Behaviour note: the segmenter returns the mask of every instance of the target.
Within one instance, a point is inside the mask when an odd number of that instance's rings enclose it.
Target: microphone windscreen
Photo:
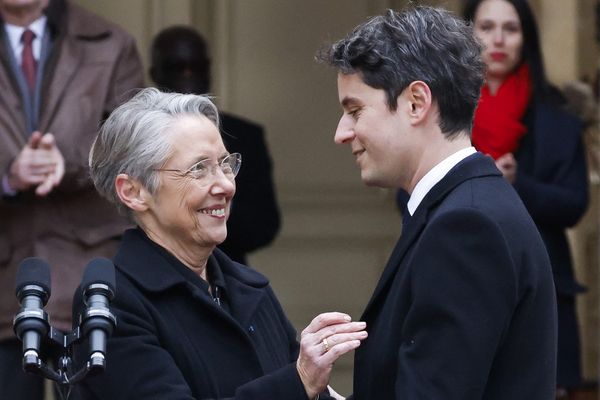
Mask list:
[[[16,282],[15,287],[17,296],[22,288],[28,285],[37,285],[43,288],[49,297],[51,293],[51,280],[50,267],[48,263],[40,258],[32,257],[25,259],[20,263],[16,277]]]
[[[81,284],[82,291],[85,291],[91,284],[104,284],[108,286],[113,293],[115,293],[116,280],[115,275],[115,270],[113,262],[106,258],[96,258],[88,263],[84,272]]]

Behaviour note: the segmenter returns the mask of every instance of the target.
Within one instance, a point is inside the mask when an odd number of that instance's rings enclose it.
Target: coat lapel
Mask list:
[[[456,187],[467,180],[485,176],[501,176],[490,157],[477,153],[466,158],[449,171],[447,175],[430,190],[421,203],[412,217],[407,232],[403,232],[392,253],[370,300],[360,320],[363,320],[375,305],[379,298],[386,293],[394,278],[400,271],[407,253],[414,243],[420,236],[428,221],[430,214],[447,195]]]
[[[23,113],[18,111],[13,112],[12,110],[18,110],[23,107],[19,95],[20,91],[15,80],[11,75],[12,67],[7,53],[6,42],[4,33],[0,33],[0,61],[3,67],[0,70],[0,107],[2,110],[2,118],[9,119],[13,129],[5,127],[3,133],[11,135],[15,142],[20,144],[20,147],[25,144],[26,140],[30,132],[26,132],[25,121],[23,118]]]
[[[266,292],[265,290],[269,282],[267,278],[248,267],[238,264],[233,261],[223,252],[217,248],[212,252],[220,266],[225,279],[230,302],[232,316],[242,327],[247,328],[251,319],[264,298]]]
[[[427,212],[417,212],[412,217],[409,229],[405,232],[403,232],[394,249],[389,259],[371,298],[360,320],[365,320],[365,317],[381,295],[382,293],[387,292],[387,288],[393,280],[393,278],[397,273],[407,252],[423,230],[427,220]]]
[[[62,39],[65,43],[62,43],[58,60],[52,71],[46,71],[45,76],[52,76],[52,80],[49,84],[45,97],[47,101],[42,101],[45,107],[41,110],[40,125],[40,129],[43,133],[50,125],[62,98],[64,98],[63,94],[69,85],[74,76],[76,71],[80,68],[83,61],[83,53],[81,45],[75,37],[68,34]]]

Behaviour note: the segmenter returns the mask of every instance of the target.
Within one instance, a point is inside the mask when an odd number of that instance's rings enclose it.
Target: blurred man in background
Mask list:
[[[52,268],[52,294],[46,308],[53,326],[64,331],[71,331],[71,300],[87,261],[98,256],[110,257],[115,253],[121,233],[129,223],[97,194],[88,176],[87,158],[90,146],[101,120],[136,88],[143,85],[143,70],[133,38],[118,27],[87,11],[64,0],[0,0],[0,172],[2,181],[0,195],[0,390],[2,399],[43,399],[43,379],[21,372],[22,349],[13,333],[11,320],[18,310],[14,289],[17,266],[25,257],[36,256],[48,261]]]

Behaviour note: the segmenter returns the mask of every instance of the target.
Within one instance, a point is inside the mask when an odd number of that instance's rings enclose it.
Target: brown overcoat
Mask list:
[[[100,198],[88,177],[87,159],[89,150],[100,123],[111,110],[143,84],[143,70],[133,38],[120,28],[73,4],[52,0],[47,12],[49,27],[53,35],[53,45],[48,57],[42,83],[41,102],[38,131],[53,133],[65,161],[66,171],[62,182],[47,197],[39,197],[31,192],[21,193],[14,197],[6,196],[0,187],[0,317],[0,340],[12,336],[12,319],[18,307],[14,291],[14,284],[17,267],[22,258],[33,256],[41,257],[50,263],[52,272],[52,295],[46,308],[53,326],[65,330],[71,330],[71,302],[73,293],[80,281],[83,269],[90,259],[97,256],[113,256],[118,239],[128,224],[109,203]],[[7,57],[8,50],[0,39],[0,167],[4,172],[26,143],[31,132],[27,132],[22,102],[16,81]],[[0,35],[4,35],[4,29],[0,29]]]

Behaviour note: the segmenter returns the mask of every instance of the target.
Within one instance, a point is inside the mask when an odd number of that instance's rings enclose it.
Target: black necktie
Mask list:
[[[408,226],[412,217],[407,207],[407,205],[405,205],[403,209],[402,216],[402,235],[408,228]]]

